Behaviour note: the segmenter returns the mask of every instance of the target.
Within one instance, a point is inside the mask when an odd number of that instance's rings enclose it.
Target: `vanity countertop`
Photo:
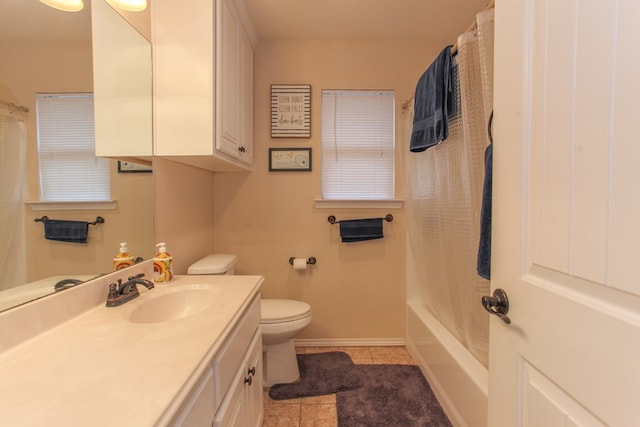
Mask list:
[[[118,307],[97,306],[0,354],[0,416],[2,425],[29,426],[145,426],[164,425],[172,418],[189,391],[206,367],[206,362],[220,347],[234,323],[258,292],[263,279],[259,276],[178,276],[169,284],[158,284],[151,291],[139,286],[141,296]],[[133,323],[129,319],[133,311],[151,299],[201,284],[215,288],[214,302],[204,310],[190,316],[166,322],[148,323]]]

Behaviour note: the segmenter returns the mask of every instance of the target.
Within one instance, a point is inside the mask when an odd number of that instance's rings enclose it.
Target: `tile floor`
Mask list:
[[[330,395],[277,401],[269,398],[268,389],[264,389],[264,419],[262,427],[333,427],[337,425],[336,398],[334,393]],[[405,347],[300,347],[295,350],[300,354],[304,354],[334,351],[341,351],[349,354],[355,364],[416,364]]]

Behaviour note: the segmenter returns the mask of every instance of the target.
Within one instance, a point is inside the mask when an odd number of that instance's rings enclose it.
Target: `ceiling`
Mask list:
[[[396,40],[400,39],[429,40],[443,44],[454,43],[457,36],[470,25],[476,13],[482,9],[489,0],[251,0],[244,0],[248,16],[253,23],[259,40]],[[76,13],[62,12],[48,7],[36,0],[0,0],[0,40],[23,40],[27,41],[52,40],[54,33],[56,40],[90,39],[90,1],[86,0],[84,10]],[[151,7],[154,0],[148,0]]]
[[[90,0],[85,1],[85,6],[82,11],[72,13],[59,11],[43,4],[37,0],[0,0],[0,41],[23,41],[28,42],[51,41],[86,41],[91,40]]]
[[[473,20],[476,13],[483,9],[488,0],[250,0],[244,0],[249,17],[253,23],[259,39],[276,40],[290,39],[307,40],[364,40],[368,39],[383,40],[394,39],[433,40],[453,44],[458,35],[466,30]]]

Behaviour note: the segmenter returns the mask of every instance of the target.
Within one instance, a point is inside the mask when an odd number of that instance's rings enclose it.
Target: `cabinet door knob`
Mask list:
[[[250,367],[252,368],[248,369],[247,374],[252,376],[255,375],[255,367]]]
[[[250,387],[252,383],[252,376],[249,376],[244,379],[244,383],[249,385]]]
[[[246,148],[243,146],[241,146],[237,149],[242,153],[246,152]]]

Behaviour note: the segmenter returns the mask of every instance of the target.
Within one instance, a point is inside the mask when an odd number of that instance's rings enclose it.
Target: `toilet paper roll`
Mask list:
[[[305,270],[307,267],[307,259],[305,258],[297,258],[293,260],[293,266],[294,270]]]

